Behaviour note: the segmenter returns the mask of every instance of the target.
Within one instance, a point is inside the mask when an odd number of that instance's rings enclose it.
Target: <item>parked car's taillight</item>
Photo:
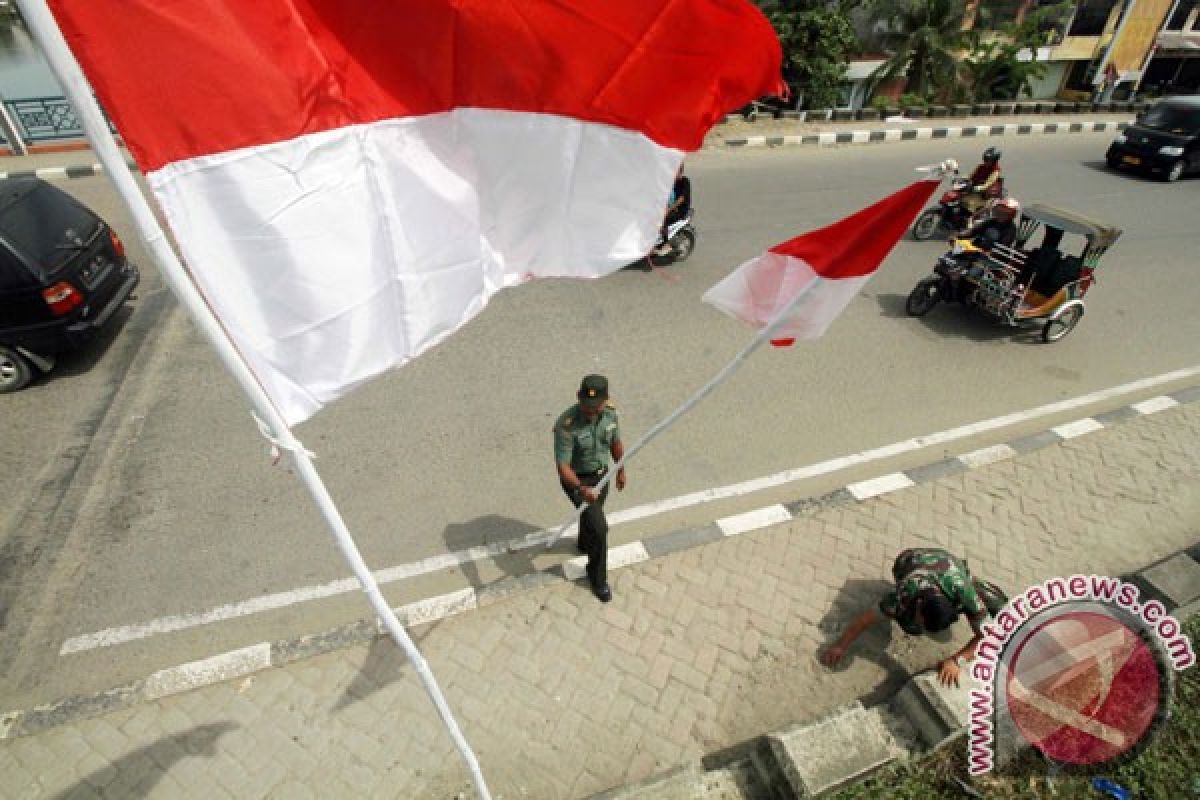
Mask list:
[[[125,249],[123,243],[115,231],[110,230],[110,240],[113,248],[116,254],[119,258],[125,258]]]
[[[84,297],[72,284],[66,281],[61,281],[41,291],[42,295],[54,316],[63,316],[84,302]]]

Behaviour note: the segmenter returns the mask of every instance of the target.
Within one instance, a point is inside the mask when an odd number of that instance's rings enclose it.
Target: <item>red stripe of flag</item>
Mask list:
[[[694,151],[720,116],[750,98],[781,91],[779,43],[768,21],[747,0],[434,0],[185,0],[49,0],[49,5],[99,96],[145,171],[190,157],[292,139],[300,135],[386,119],[424,115],[468,107],[554,114],[636,130],[667,147]]]

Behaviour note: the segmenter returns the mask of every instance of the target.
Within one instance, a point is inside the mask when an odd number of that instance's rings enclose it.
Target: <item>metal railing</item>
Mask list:
[[[18,128],[17,132],[26,142],[33,142],[82,137],[84,133],[82,126],[74,110],[64,97],[36,97],[14,100],[6,100],[5,104]]]
[[[84,138],[84,130],[76,112],[64,96],[44,96],[18,99],[3,99],[0,103],[0,141],[19,154],[25,153],[30,144]],[[109,120],[109,127],[115,134],[115,129]]]

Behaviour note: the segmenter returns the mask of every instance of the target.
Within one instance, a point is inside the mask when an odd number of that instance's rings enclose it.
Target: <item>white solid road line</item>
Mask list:
[[[743,496],[852,467],[962,439],[1178,381],[1200,376],[1200,365],[1158,375],[1038,407],[910,439],[732,485],[717,487],[650,503],[607,515],[610,527],[714,501]],[[60,649],[60,655],[78,653],[264,612],[357,590],[356,579],[340,579],[329,583],[270,594],[200,612],[168,616],[138,624],[120,626],[68,638]],[[544,542],[552,532],[548,530],[525,537],[519,544],[499,543],[436,556],[381,570],[374,574],[381,585],[486,558]],[[1054,428],[1065,439],[1103,427],[1090,418]],[[1141,413],[1154,413],[1175,404],[1170,398],[1160,397],[1139,403]],[[872,482],[865,481],[855,485],[866,491]]]

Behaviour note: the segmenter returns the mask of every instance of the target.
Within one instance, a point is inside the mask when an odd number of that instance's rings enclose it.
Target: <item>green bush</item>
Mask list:
[[[893,106],[895,102],[893,99],[885,96],[875,96],[871,101],[870,106],[875,109],[881,111]]]
[[[923,107],[927,106],[927,102],[925,98],[919,95],[910,93],[904,93],[899,99],[899,103],[901,107]]]

